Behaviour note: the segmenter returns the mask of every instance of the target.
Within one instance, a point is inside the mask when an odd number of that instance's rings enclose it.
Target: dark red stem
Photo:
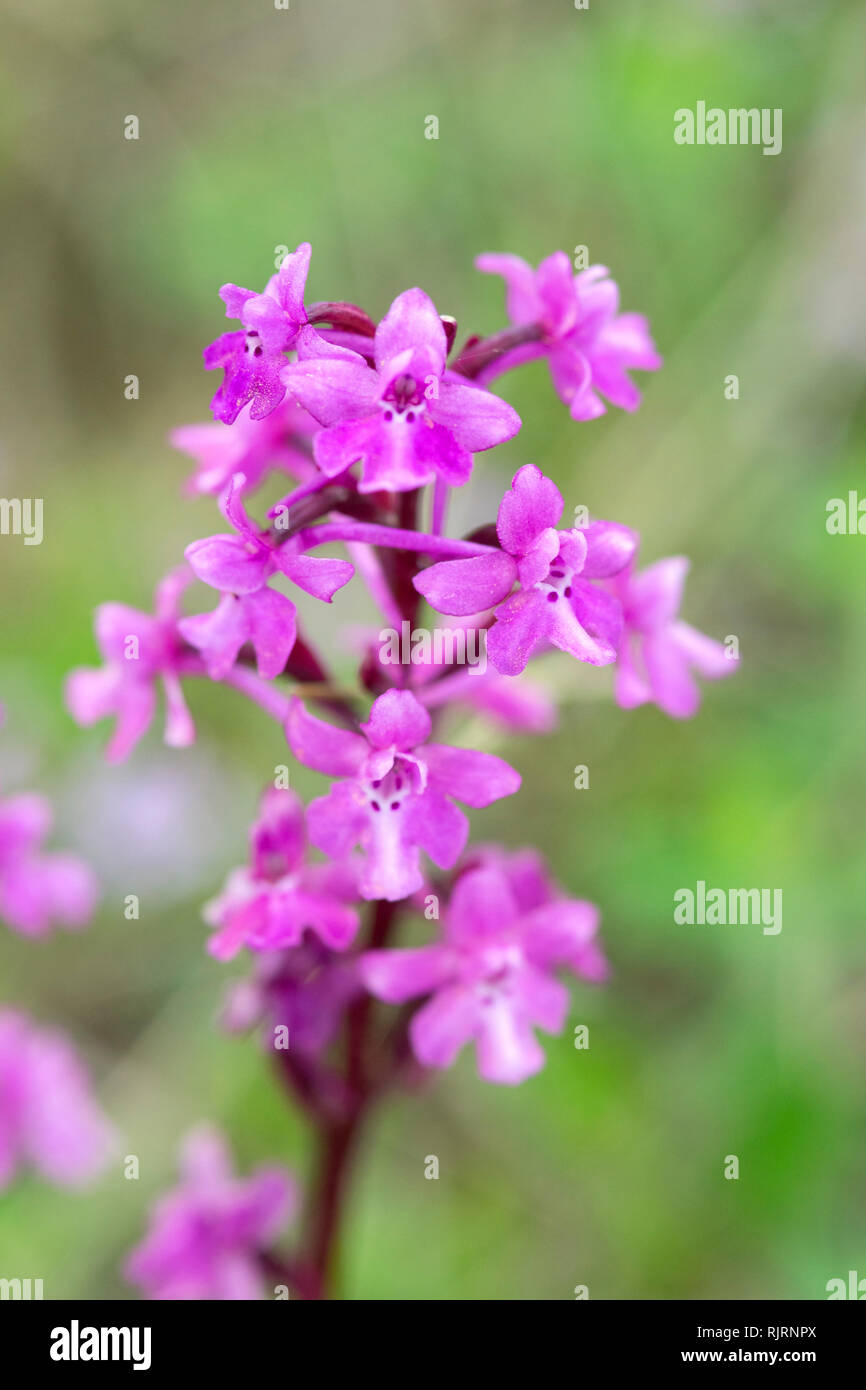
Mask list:
[[[341,1113],[335,1116],[320,1115],[315,1184],[309,1200],[302,1254],[297,1264],[302,1276],[295,1282],[304,1299],[329,1299],[333,1292],[338,1237],[347,1189],[360,1136],[380,1089],[376,1072],[370,1066],[370,1024],[373,1008],[373,998],[365,992],[354,1001],[347,1012],[345,1064],[346,1100]],[[367,945],[367,949],[379,949],[386,945],[396,920],[398,904],[381,901],[375,904]]]
[[[480,375],[490,364],[510,350],[538,340],[542,337],[542,328],[538,325],[527,325],[506,329],[485,339],[473,337],[466,342],[452,366],[452,369],[471,379]]]

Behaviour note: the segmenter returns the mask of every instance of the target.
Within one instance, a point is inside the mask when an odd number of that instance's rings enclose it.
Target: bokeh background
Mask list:
[[[344,1296],[377,1299],[570,1299],[579,1283],[595,1298],[823,1298],[826,1280],[866,1266],[864,1235],[864,1003],[863,708],[866,692],[865,539],[826,534],[825,505],[863,479],[865,14],[858,1],[620,0],[579,13],[569,1],[292,0],[288,12],[257,2],[4,1],[0,111],[3,313],[0,493],[45,498],[45,543],[2,537],[2,785],[44,789],[58,804],[57,841],[90,855],[106,884],[101,913],[91,929],[38,944],[0,936],[0,996],[66,1028],[84,1050],[141,1181],[124,1181],[119,1160],[92,1193],[69,1197],[27,1178],[0,1198],[0,1274],[44,1277],[47,1297],[128,1297],[117,1268],[142,1228],[147,1202],[172,1181],[178,1139],[193,1120],[212,1118],[229,1131],[242,1166],[275,1157],[304,1173],[308,1138],[283,1101],[254,1039],[228,1039],[213,1027],[227,979],[241,972],[205,958],[199,908],[242,854],[258,791],[286,755],[279,731],[232,692],[201,685],[189,691],[201,738],[193,751],[170,754],[155,731],[122,769],[101,762],[107,729],[77,730],[61,706],[64,671],[94,659],[91,610],[108,597],[147,607],[153,584],[191,539],[216,529],[212,504],[180,497],[187,464],[165,441],[173,424],[206,418],[215,379],[201,370],[200,348],[224,329],[219,284],[263,285],[278,245],[313,241],[312,298],[352,298],[379,316],[399,290],[420,282],[467,333],[502,324],[501,284],[472,270],[478,251],[512,249],[531,260],[584,243],[621,283],[624,307],[648,313],[665,362],[637,414],[572,425],[539,364],[501,383],[525,423],[519,439],[481,458],[461,518],[486,521],[514,468],[533,460],[555,476],[567,501],[640,528],[645,561],[684,551],[694,559],[684,616],[715,636],[738,635],[744,664],[736,679],[708,688],[699,718],[679,725],[651,708],[624,714],[611,703],[609,674],[553,663],[548,672],[565,701],[558,732],[533,741],[466,724],[453,736],[504,751],[525,775],[522,797],[475,816],[476,835],[544,846],[564,884],[601,904],[614,975],[606,989],[575,988],[567,1032],[548,1041],[545,1073],[516,1090],[480,1084],[470,1055],[420,1097],[394,1101],[380,1117],[357,1176],[342,1258]],[[672,112],[696,103],[783,108],[784,151],[675,146]],[[673,892],[696,883],[783,889],[784,931],[674,925]],[[575,1024],[590,1024],[590,1051],[574,1051]],[[140,921],[123,919],[125,894],[141,896]],[[573,789],[574,765],[590,766],[590,790]],[[123,140],[126,115],[140,117],[140,141]],[[740,1180],[723,1179],[726,1154],[740,1156]],[[726,374],[740,376],[740,400],[724,399]],[[440,1181],[423,1178],[427,1154],[439,1155]],[[123,398],[127,374],[140,376],[140,400]],[[423,138],[428,114],[440,118],[439,141]],[[297,774],[303,793],[321,789],[315,774]],[[337,618],[363,620],[353,598]]]

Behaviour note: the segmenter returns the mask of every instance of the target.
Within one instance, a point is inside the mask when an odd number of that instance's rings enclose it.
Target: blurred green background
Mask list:
[[[714,636],[738,635],[744,665],[735,680],[707,688],[700,716],[686,725],[612,705],[609,675],[553,661],[551,674],[566,702],[558,732],[535,741],[465,724],[452,737],[499,748],[525,774],[522,797],[475,815],[475,835],[543,846],[568,889],[599,902],[614,975],[604,990],[574,987],[572,1016],[542,1075],[515,1090],[480,1084],[469,1053],[421,1097],[395,1100],[379,1118],[357,1177],[343,1252],[344,1296],[379,1299],[570,1299],[579,1283],[595,1298],[824,1298],[826,1280],[865,1267],[863,709],[866,681],[863,538],[826,534],[825,502],[861,484],[863,436],[866,11],[858,1],[626,0],[578,12],[569,1],[291,0],[290,10],[234,2],[4,1],[0,130],[4,243],[0,493],[45,498],[45,543],[2,538],[1,766],[4,789],[44,789],[59,807],[56,841],[89,854],[106,884],[100,917],[88,931],[34,944],[3,931],[0,996],[68,1029],[89,1058],[126,1152],[141,1156],[141,1181],[124,1181],[119,1160],[91,1194],[68,1197],[28,1177],[0,1199],[0,1274],[44,1277],[46,1297],[128,1297],[117,1270],[153,1196],[173,1181],[177,1141],[192,1120],[224,1124],[243,1166],[274,1157],[303,1173],[308,1143],[301,1120],[287,1111],[254,1039],[227,1039],[213,1028],[227,978],[242,972],[205,958],[199,908],[242,854],[258,791],[287,753],[278,729],[229,690],[190,688],[200,742],[184,754],[162,749],[157,727],[124,768],[103,766],[106,727],[78,731],[60,703],[64,671],[93,659],[92,608],[109,597],[147,608],[154,583],[189,541],[216,528],[212,503],[180,498],[188,464],[165,443],[173,424],[205,418],[216,379],[201,370],[200,348],[224,329],[219,284],[264,285],[278,245],[313,241],[310,298],[353,298],[378,317],[401,289],[419,282],[467,333],[501,326],[501,284],[471,268],[480,250],[512,250],[533,260],[583,243],[620,281],[624,308],[648,313],[666,367],[648,379],[641,411],[574,426],[538,364],[500,384],[525,421],[519,438],[480,459],[457,521],[486,521],[514,468],[532,460],[556,477],[567,503],[641,528],[644,561],[683,551],[694,559],[683,616]],[[784,109],[784,151],[675,146],[673,111],[696,103]],[[675,926],[672,893],[696,882],[783,889],[784,930]],[[141,895],[141,920],[123,920],[125,894]],[[357,623],[367,612],[353,597],[335,619]],[[590,766],[590,790],[573,790],[574,765]],[[590,1024],[590,1051],[572,1047],[576,1024]],[[740,1156],[740,1180],[723,1179],[725,1154]],[[140,140],[123,140],[126,115],[140,117]],[[427,1154],[439,1155],[440,1181],[423,1179]],[[740,376],[740,400],[724,399],[726,374]],[[124,400],[127,374],[140,376],[140,400]],[[322,780],[302,771],[293,780],[306,795]],[[440,118],[439,141],[423,138],[428,114]]]

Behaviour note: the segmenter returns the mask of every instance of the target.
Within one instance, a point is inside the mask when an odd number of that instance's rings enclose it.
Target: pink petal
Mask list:
[[[539,906],[521,918],[520,937],[528,958],[541,967],[571,962],[594,937],[598,929],[600,914],[598,908],[587,900],[561,899]]]
[[[164,655],[164,637],[159,624],[154,617],[123,604],[110,602],[101,605],[96,609],[95,630],[98,648],[107,662],[129,663],[140,671],[156,668]],[[130,636],[137,640],[137,656],[128,656]]]
[[[547,527],[539,534],[529,550],[518,562],[518,574],[522,587],[527,590],[546,579],[553,562],[562,550],[564,562],[576,571],[581,568],[585,554],[585,543],[579,532],[558,532],[554,527]]]
[[[525,555],[532,547],[541,532],[556,525],[564,506],[562,497],[555,484],[535,465],[529,464],[520,468],[513,478],[510,491],[505,494],[499,509],[497,524],[497,534],[504,549],[515,556]]]
[[[569,407],[572,417],[576,419],[588,419],[604,413],[604,406],[594,400],[590,387],[593,378],[590,363],[585,355],[569,342],[565,341],[557,344],[549,353],[549,365],[554,387],[561,400]]]
[[[494,939],[505,933],[518,916],[517,902],[505,875],[497,869],[480,867],[467,872],[459,878],[453,891],[448,911],[447,934],[450,941],[465,947],[483,944],[485,939]]]
[[[240,599],[249,634],[249,638],[256,654],[258,673],[263,679],[274,679],[282,673],[296,641],[296,610],[294,604],[284,595],[267,587]]]
[[[553,623],[552,609],[557,605],[547,602],[542,594],[536,591],[517,593],[498,611],[497,620],[487,635],[487,653],[490,663],[503,675],[512,676],[520,674],[526,667],[531,656],[538,647],[548,642]]]
[[[276,293],[280,303],[290,318],[299,323],[305,321],[304,295],[311,257],[311,244],[302,242],[296,249],[282,260],[276,278]]]
[[[581,573],[586,578],[607,578],[620,573],[633,559],[638,543],[638,537],[630,528],[614,522],[596,521],[581,529],[587,545],[587,552]]]
[[[375,364],[381,372],[389,361],[408,350],[412,352],[411,373],[421,384],[427,375],[440,376],[444,367],[447,346],[444,328],[434,304],[425,292],[415,287],[397,296],[377,328],[374,341]]]
[[[508,317],[512,324],[520,326],[540,322],[543,310],[536,283],[535,271],[527,262],[518,256],[507,253],[485,253],[476,257],[475,266],[483,272],[502,275],[506,284],[506,304]]]
[[[503,1084],[518,1084],[544,1068],[545,1056],[528,1023],[516,1013],[505,998],[500,998],[484,1007],[480,1013],[480,1031],[478,1039],[478,1061],[479,1073],[484,1080]]]
[[[410,1037],[414,1053],[423,1066],[446,1067],[451,1065],[462,1047],[475,1036],[480,1023],[480,1008],[473,991],[457,986],[440,991],[413,1016],[410,1026]]]
[[[618,653],[615,675],[615,699],[620,708],[628,709],[635,708],[648,702],[651,697],[651,689],[643,671],[641,652],[642,639],[633,633],[627,633]]]
[[[453,432],[443,424],[434,422],[435,411],[431,407],[427,417],[419,417],[412,432],[411,442],[416,468],[425,469],[425,476],[431,477],[437,475],[449,486],[462,486],[470,479],[472,468],[472,455],[470,449],[457,432]],[[365,486],[361,490],[371,490]]]
[[[539,264],[536,274],[536,284],[543,307],[543,322],[548,333],[557,336],[565,335],[574,327],[578,313],[578,299],[575,286],[575,279],[570,258],[562,251],[556,251]]]
[[[371,745],[378,749],[388,749],[394,747],[401,751],[406,751],[426,742],[432,727],[429,713],[410,691],[392,689],[377,698],[372,705],[369,721],[361,726]]]
[[[415,949],[375,950],[366,952],[359,958],[359,971],[366,990],[387,1003],[401,1003],[411,998],[426,994],[438,988],[450,978],[454,969],[453,955],[443,946],[434,945]]]
[[[418,574],[413,581],[414,586],[427,600],[432,608],[449,615],[471,615],[494,606],[508,595],[517,577],[517,567],[511,556],[499,551],[492,551],[487,555],[437,563]]]
[[[305,765],[333,777],[352,776],[358,772],[367,754],[367,742],[362,736],[327,723],[309,714],[300,699],[293,697],[286,723],[286,735],[293,754]]]
[[[304,591],[326,602],[331,602],[335,593],[352,579],[355,570],[351,563],[340,559],[312,556],[305,554],[294,554],[278,547],[274,553],[274,561],[277,567]]]
[[[681,651],[667,630],[662,630],[645,636],[643,647],[643,657],[654,701],[664,712],[675,718],[690,718],[696,713],[700,703],[700,690],[690,671],[688,659]]]
[[[535,1025],[550,1033],[560,1032],[567,1016],[569,1004],[569,994],[564,985],[545,972],[528,965],[517,973],[514,982],[514,996],[515,1002],[525,1017]]]
[[[448,795],[474,808],[484,807],[519,790],[521,783],[520,774],[502,759],[492,754],[429,743],[424,750],[423,756],[428,768],[431,784]]]
[[[329,426],[348,418],[362,418],[371,414],[376,404],[378,385],[378,375],[359,358],[355,361],[332,357],[321,359],[306,360],[288,364],[282,372],[282,380],[292,394],[321,425]]]
[[[150,726],[154,716],[156,704],[156,693],[152,682],[124,682],[118,693],[117,716],[115,727],[106,750],[106,759],[112,763],[119,763],[125,759]]]
[[[220,534],[196,541],[186,548],[185,555],[196,576],[215,589],[236,594],[248,594],[256,591],[264,585],[272,568],[272,554],[264,548],[251,553],[247,545],[240,537]]]
[[[461,810],[439,789],[429,788],[411,803],[407,810],[407,834],[418,847],[425,851],[437,866],[444,869],[450,869],[455,865],[467,842],[469,830],[468,820]]]
[[[739,664],[739,658],[731,655],[730,651],[725,645],[710,638],[686,623],[675,622],[670,633],[680,649],[700,675],[708,679],[719,679],[733,674]]]
[[[240,599],[231,594],[223,594],[215,610],[181,619],[178,624],[178,632],[188,643],[202,653],[206,663],[208,674],[213,680],[222,680],[234,665],[240,649],[248,639],[249,624]]]
[[[464,447],[472,452],[483,451],[514,437],[521,428],[521,421],[516,411],[499,397],[487,390],[471,384],[460,384],[447,379],[440,384],[438,399],[430,400],[428,408],[432,418],[448,429]]]
[[[337,477],[355,463],[375,454],[382,424],[380,411],[376,410],[374,414],[359,420],[354,419],[346,420],[319,431],[313,441],[314,456],[319,469],[329,477]]]
[[[585,581],[572,579],[570,599],[562,598],[549,605],[552,611],[549,639],[552,644],[578,659],[593,665],[608,665],[616,659],[623,623],[621,606],[615,597]]]
[[[166,705],[166,711],[164,729],[164,743],[170,747],[187,747],[195,742],[195,727],[183,693],[181,683],[176,674],[168,670],[163,673],[162,680]]]
[[[676,616],[680,608],[685,579],[689,569],[689,562],[686,557],[678,556],[661,560],[630,577],[627,590],[626,603],[629,624],[646,632],[671,622]]]

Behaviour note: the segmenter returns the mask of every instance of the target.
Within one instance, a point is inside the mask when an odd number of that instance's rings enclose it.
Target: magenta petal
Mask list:
[[[620,708],[628,709],[635,708],[648,702],[651,697],[651,689],[644,673],[640,648],[642,640],[637,634],[627,632],[618,652],[615,675],[615,699]]]
[[[329,477],[337,477],[356,462],[364,459],[375,450],[381,423],[380,411],[363,419],[349,419],[333,425],[318,432],[313,441],[314,456],[319,469]]]
[[[514,437],[521,428],[521,421],[516,411],[499,397],[484,389],[473,385],[456,383],[450,380],[443,380],[439,388],[439,397],[429,402],[429,411],[432,418],[448,429],[464,447],[472,452],[483,451]]]
[[[484,807],[501,798],[518,792],[521,784],[520,774],[507,763],[496,755],[437,744],[427,744],[423,753],[432,786],[474,808]]]
[[[312,930],[331,950],[342,951],[346,949],[356,934],[359,924],[357,913],[326,895],[296,887],[284,892],[278,887],[270,894],[270,908],[266,925],[263,931],[257,933],[252,943],[255,949],[264,951],[279,950],[299,944],[306,929]]]
[[[119,692],[116,723],[106,750],[106,757],[109,762],[116,763],[123,761],[148,729],[153,719],[156,706],[156,693],[152,682],[126,682]]]
[[[477,1045],[479,1073],[484,1080],[504,1084],[519,1084],[542,1069],[545,1061],[544,1051],[536,1040],[529,1022],[505,998],[497,998],[481,1012],[481,1027]]]
[[[553,561],[561,554],[564,562],[572,569],[578,572],[582,566],[585,554],[585,545],[580,532],[558,532],[552,526],[541,531],[531,547],[518,563],[518,574],[522,588],[526,590],[547,579]]]
[[[353,442],[362,450],[363,472],[359,490],[366,493],[381,490],[407,491],[434,481],[440,460],[435,441],[429,441],[424,437],[433,432],[420,420],[409,421],[408,414],[390,412],[391,418],[386,420],[384,412],[378,411],[371,418],[360,423]],[[444,458],[446,467],[454,463],[452,442],[449,436],[445,439]],[[462,461],[471,468],[471,456]],[[461,465],[459,457],[456,461],[459,470]]]
[[[534,465],[528,464],[519,469],[513,478],[510,490],[505,495],[500,505],[497,522],[497,534],[504,549],[515,556],[525,555],[531,548],[541,532],[556,525],[565,504],[556,485]]]
[[[120,603],[110,602],[101,605],[96,609],[95,632],[98,647],[105,660],[143,673],[158,666],[164,654],[164,637],[159,623],[150,615]],[[134,650],[130,643],[130,637],[135,639]]]
[[[477,946],[487,938],[495,938],[503,934],[518,917],[518,905],[506,877],[500,871],[481,867],[465,873],[458,881],[452,894],[448,915],[447,932],[449,940],[464,947]]]
[[[363,840],[366,834],[368,817],[365,806],[359,796],[356,783],[352,781],[336,782],[326,795],[311,802],[307,809],[307,826],[311,843],[333,858],[339,860],[347,857],[351,850]]]
[[[619,645],[623,629],[623,610],[619,599],[607,589],[582,579],[572,580],[572,607],[581,625],[603,648],[615,650]]]
[[[369,721],[361,726],[372,747],[379,749],[395,748],[401,751],[408,751],[425,742],[431,732],[431,721],[429,713],[410,691],[392,689],[377,698],[372,705]]]
[[[503,552],[491,551],[489,555],[442,562],[433,565],[416,576],[413,581],[414,586],[427,600],[431,607],[444,614],[464,616],[477,613],[501,602],[509,593],[517,577],[517,567],[511,556]]]
[[[434,412],[431,408],[428,419],[422,416],[411,433],[411,442],[416,469],[423,469],[427,477],[430,469],[450,486],[463,486],[471,475],[473,461],[471,451],[457,434],[442,424],[433,422]]]
[[[428,788],[423,795],[414,800],[407,810],[407,833],[414,842],[429,855],[430,859],[440,868],[449,869],[453,867],[465,847],[468,838],[469,826],[467,818],[440,789]]]
[[[303,764],[333,777],[351,776],[358,772],[367,754],[367,742],[362,736],[327,723],[309,714],[300,699],[294,696],[286,722],[286,735],[293,753]]]
[[[253,593],[264,585],[272,567],[272,556],[266,549],[257,549],[252,555],[241,537],[220,534],[196,541],[186,548],[185,555],[196,576],[212,587],[221,591],[242,594]]]
[[[224,335],[205,350],[204,359],[206,369],[224,368],[224,381],[211,400],[211,408],[216,418],[229,426],[233,423],[245,405],[249,402],[249,414],[252,421],[264,418],[278,406],[285,394],[285,388],[280,379],[280,372],[285,363],[281,354],[264,353],[259,357],[249,351],[250,341],[244,330]]]
[[[535,1025],[550,1033],[560,1033],[568,1012],[569,994],[565,986],[547,973],[529,964],[517,974],[515,981],[514,996],[516,1006],[525,1017]]]
[[[173,670],[165,670],[162,674],[162,682],[165,699],[164,741],[167,746],[177,748],[191,746],[195,741],[195,726],[186,702],[180,680]]]
[[[258,673],[263,679],[274,679],[282,673],[296,640],[296,610],[294,605],[285,595],[266,587],[253,594],[242,597],[240,601],[248,629],[249,638],[256,654]]]
[[[299,323],[305,321],[304,295],[311,257],[311,245],[307,243],[300,243],[294,252],[284,257],[280,265],[276,278],[276,290],[279,301],[286,313],[295,321]]]
[[[521,940],[528,958],[541,967],[573,962],[597,933],[600,916],[598,908],[590,902],[572,899],[562,899],[539,906],[521,918],[520,929]]]
[[[228,282],[219,289],[219,296],[223,301],[226,307],[226,316],[230,318],[240,320],[244,306],[249,301],[257,297],[255,292]]]
[[[329,603],[337,591],[350,581],[354,573],[354,568],[350,562],[335,558],[317,557],[304,554],[294,554],[278,549],[274,553],[275,564],[297,585],[306,592]]]
[[[390,361],[409,350],[412,354],[409,364],[409,373],[422,382],[427,375],[440,376],[444,367],[446,352],[446,336],[440,317],[431,299],[424,291],[415,287],[397,296],[377,328],[374,341],[375,362],[381,372]]]
[[[87,727],[116,711],[122,682],[120,672],[114,666],[95,668],[76,668],[67,675],[64,691],[66,705],[77,724]]]
[[[497,671],[504,675],[513,676],[522,673],[535,650],[549,641],[553,622],[552,609],[559,605],[547,602],[543,594],[535,591],[517,593],[499,610],[496,621],[487,634],[487,657]]]
[[[638,537],[630,528],[614,522],[596,521],[581,529],[586,542],[587,551],[581,574],[587,579],[611,577],[621,572],[633,559],[638,543]]]
[[[720,679],[732,674],[738,667],[739,659],[732,656],[730,650],[724,645],[710,638],[684,622],[677,622],[672,626],[671,635],[677,645],[700,675],[708,679]]]
[[[591,365],[584,353],[568,342],[561,342],[551,349],[549,356],[549,365],[555,390],[563,402],[568,406],[574,419],[589,419],[605,413],[605,408],[594,396],[591,388],[593,377]]]
[[[644,631],[652,630],[672,621],[676,616],[680,607],[685,579],[689,569],[689,560],[682,555],[661,560],[630,577],[628,582],[627,603],[630,624]]]
[[[578,298],[575,286],[575,279],[570,258],[562,251],[556,251],[539,263],[536,275],[536,284],[543,307],[543,321],[548,334],[559,337],[571,331],[575,324],[578,314]]]
[[[287,873],[300,866],[306,850],[306,839],[304,806],[297,794],[290,789],[270,786],[261,797],[258,816],[250,831],[250,859],[253,874],[259,879],[272,875],[275,863],[280,866],[279,871]]]
[[[536,283],[535,271],[527,262],[514,254],[504,253],[485,253],[476,257],[475,266],[483,272],[501,275],[506,282],[506,306],[509,319],[516,327],[540,322],[543,310]]]
[[[452,953],[439,944],[415,949],[376,950],[364,952],[359,961],[359,972],[366,989],[376,997],[388,1003],[402,1003],[409,999],[429,993],[446,982],[453,973],[454,963]]]
[[[366,855],[361,880],[361,895],[371,900],[383,898],[389,901],[398,901],[419,890],[423,885],[423,877],[420,870],[418,842],[415,833],[415,823],[412,816],[413,803],[410,799],[408,806],[395,811],[384,805],[377,814],[371,807],[367,814],[367,823],[362,843]]]
[[[246,329],[257,337],[258,343],[266,354],[279,355],[292,344],[296,333],[297,324],[291,321],[274,298],[267,294],[252,297],[245,305],[242,312],[242,320]],[[279,369],[285,364],[280,359]]]
[[[359,358],[355,362],[342,358],[329,357],[322,359],[311,359],[288,364],[282,370],[282,380],[292,394],[321,425],[329,426],[348,418],[358,419],[371,414],[377,401],[378,375]]]
[[[475,1036],[480,1025],[481,1008],[473,991],[459,986],[454,986],[440,991],[413,1016],[410,1026],[410,1036],[415,1056],[423,1065],[433,1067],[446,1067],[451,1065],[462,1047]]]
[[[655,703],[666,713],[675,718],[690,718],[696,713],[700,703],[700,690],[690,670],[688,660],[668,631],[663,630],[646,635],[643,644],[643,658]]]
[[[240,599],[231,594],[224,594],[215,610],[181,619],[178,624],[178,630],[181,636],[204,656],[209,677],[221,681],[234,665],[238,654],[248,637],[248,625]]]
[[[294,346],[299,361],[323,360],[329,358],[340,359],[362,365],[367,365],[364,355],[319,334],[312,325],[306,324],[299,331]]]

